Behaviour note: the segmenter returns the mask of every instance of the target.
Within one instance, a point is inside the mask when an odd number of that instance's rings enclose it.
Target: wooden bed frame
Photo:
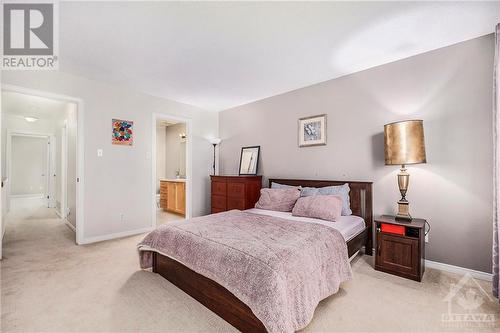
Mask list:
[[[229,291],[214,281],[193,271],[182,264],[166,256],[153,252],[153,271],[159,274],[168,280],[242,332],[267,332],[263,324],[253,313],[250,308]],[[348,182],[350,187],[350,205],[354,215],[362,217],[365,221],[366,229],[347,243],[349,258],[365,245],[365,254],[372,255],[372,234],[371,230],[373,221],[372,206],[372,182]],[[274,182],[287,185],[309,187],[323,187],[343,184],[347,181],[297,180],[293,179],[269,179],[269,186]]]

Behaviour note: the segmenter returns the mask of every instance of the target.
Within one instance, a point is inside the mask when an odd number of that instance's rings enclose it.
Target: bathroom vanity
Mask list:
[[[160,179],[160,205],[163,210],[185,216],[186,204],[186,188],[185,179]]]

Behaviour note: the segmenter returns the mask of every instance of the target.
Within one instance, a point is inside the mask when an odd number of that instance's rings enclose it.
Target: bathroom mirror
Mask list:
[[[239,171],[239,175],[257,175],[258,166],[258,162],[260,150],[260,146],[254,146],[250,147],[243,147],[241,151]]]

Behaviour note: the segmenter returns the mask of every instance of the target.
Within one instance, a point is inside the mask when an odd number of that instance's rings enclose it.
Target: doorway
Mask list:
[[[20,199],[40,199],[47,208],[53,207],[54,186],[53,181],[49,175],[54,171],[55,165],[52,163],[51,140],[53,144],[53,136],[48,134],[45,135],[27,132],[7,132],[7,154],[6,158],[7,164],[7,178],[8,180],[7,201],[8,212],[11,210],[11,200]]]
[[[153,156],[152,160],[153,170],[153,227],[173,221],[185,219],[191,217],[191,179],[190,175],[191,169],[190,160],[191,143],[190,128],[190,120],[188,119],[157,114],[153,114]]]
[[[79,187],[78,182],[78,101],[10,86],[2,86],[2,127],[2,182],[2,241],[4,234],[21,227],[26,228],[30,226],[28,220],[46,219],[48,229],[58,224],[72,230],[72,241],[76,243],[78,238],[77,217],[79,213],[77,208]]]

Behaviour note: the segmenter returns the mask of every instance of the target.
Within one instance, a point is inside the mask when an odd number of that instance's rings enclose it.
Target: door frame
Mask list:
[[[60,192],[61,194],[60,209],[59,213],[61,218],[66,219],[68,215],[67,198],[67,183],[68,153],[67,122],[65,121],[63,126],[60,128],[61,132],[61,157],[60,155],[61,168],[60,183],[61,187]]]
[[[77,110],[77,126],[76,169],[77,184],[76,187],[76,205],[77,209],[76,220],[76,244],[85,244],[84,231],[84,192],[85,185],[84,162],[84,151],[85,147],[84,126],[84,101],[80,98],[37,90],[9,84],[1,84],[1,91],[11,92],[53,99],[69,103],[73,103],[76,104]],[[2,240],[0,236],[0,249],[2,245]]]
[[[51,175],[54,171],[55,165],[53,162],[54,153],[53,148],[55,141],[55,135],[52,133],[42,133],[31,131],[22,131],[7,129],[6,138],[6,170],[7,180],[8,178],[6,193],[7,196],[6,201],[7,212],[9,212],[11,208],[10,202],[12,197],[11,193],[12,177],[12,141],[13,137],[25,137],[46,139],[49,146],[47,147],[46,171],[45,187],[44,198],[47,199],[47,206],[50,207],[54,196],[54,192],[55,188],[51,179]],[[22,195],[18,197],[24,196]]]
[[[173,121],[184,123],[186,126],[186,183],[186,209],[185,218],[187,219],[192,217],[192,146],[193,142],[192,127],[192,119],[187,117],[177,116],[161,113],[152,113],[152,147],[151,156],[152,178],[152,221],[151,226],[156,229],[157,223],[157,209],[156,200],[157,196],[156,189],[156,142],[157,138],[156,133],[156,128],[158,120]]]

